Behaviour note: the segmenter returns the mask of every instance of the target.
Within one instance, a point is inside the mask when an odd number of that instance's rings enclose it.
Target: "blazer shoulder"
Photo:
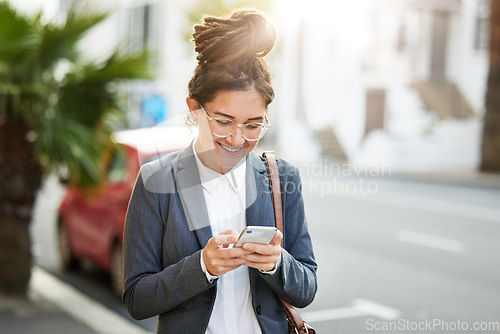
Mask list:
[[[150,161],[146,163],[141,166],[141,172],[144,173],[149,173],[153,174],[158,171],[162,169],[169,168],[171,168],[175,161],[177,161],[181,151],[177,151],[168,154],[161,158]]]
[[[145,187],[149,192],[156,193],[169,193],[173,192],[173,180],[172,176],[176,174],[176,168],[178,157],[181,152],[173,152],[161,158],[149,162],[141,166],[138,177],[141,179]]]

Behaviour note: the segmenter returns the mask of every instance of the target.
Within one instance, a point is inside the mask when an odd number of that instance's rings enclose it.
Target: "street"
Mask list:
[[[387,175],[383,177],[339,176],[302,173],[307,217],[319,268],[318,274],[319,286],[315,301],[300,313],[321,333],[468,333],[500,333],[500,242],[500,187],[468,187],[451,184],[419,183]],[[38,265],[100,302],[110,309],[130,319],[120,300],[112,294],[108,276],[97,269],[85,266],[81,272],[65,273],[60,271],[55,239],[55,211],[62,192],[60,188],[50,185],[41,190],[32,225],[33,254]],[[154,333],[157,319],[149,319],[137,324]]]
[[[366,181],[378,184],[378,191],[372,193],[316,194],[305,194],[306,207],[309,213],[310,228],[319,264],[319,290],[315,301],[303,316],[309,318],[321,333],[363,333],[375,329],[374,323],[378,323],[380,328],[397,319],[401,325],[395,332],[409,332],[444,333],[446,328],[437,327],[429,329],[425,322],[443,320],[449,322],[450,333],[461,333],[452,327],[459,321],[467,323],[471,328],[474,322],[497,322],[495,330],[482,332],[500,332],[498,325],[500,310],[499,296],[500,268],[498,260],[500,252],[499,238],[500,234],[500,191],[490,189],[476,189],[453,186],[406,182],[390,178],[382,179],[371,179]],[[410,331],[416,326],[423,327],[426,331]]]

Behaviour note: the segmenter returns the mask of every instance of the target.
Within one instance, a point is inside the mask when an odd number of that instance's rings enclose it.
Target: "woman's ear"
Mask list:
[[[200,104],[195,99],[191,97],[187,97],[186,100],[186,102],[190,111],[194,111],[200,109]]]
[[[197,124],[198,122],[198,114],[196,111],[200,109],[200,105],[196,100],[191,97],[187,97],[186,100],[187,106],[188,104],[189,111],[191,115],[191,120],[192,118],[193,122]]]

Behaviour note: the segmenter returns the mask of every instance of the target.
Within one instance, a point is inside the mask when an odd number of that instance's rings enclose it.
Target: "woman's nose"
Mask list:
[[[228,135],[227,140],[234,146],[240,146],[244,144],[245,140],[242,133],[243,129],[239,127],[237,127],[235,131],[229,136]]]

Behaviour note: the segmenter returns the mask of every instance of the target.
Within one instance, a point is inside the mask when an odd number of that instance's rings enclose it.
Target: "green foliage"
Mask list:
[[[80,55],[78,50],[75,46],[88,30],[105,19],[109,15],[106,13],[102,13],[89,11],[89,12],[78,13],[72,10],[68,13],[65,24],[60,26],[49,24],[41,27],[42,40],[39,46],[39,61],[41,65],[47,68],[52,66],[60,59],[66,59],[73,62],[78,61]]]
[[[3,62],[12,60],[18,58],[27,59],[35,51],[40,42],[41,36],[39,33],[38,29],[35,25],[36,19],[28,19],[17,14],[6,2],[2,1],[0,5],[0,60]]]
[[[107,59],[100,63],[85,61],[77,44],[90,29],[107,18],[108,13],[72,8],[62,24],[43,23],[41,11],[32,16],[18,14],[6,1],[0,0],[0,121],[4,118],[21,118],[30,125],[30,136],[35,142],[36,154],[46,171],[59,171],[64,168],[68,171],[70,184],[84,188],[99,184],[103,179],[100,163],[107,148],[112,145],[110,119],[117,119],[120,113],[119,102],[119,81],[135,79],[148,79],[152,77],[148,62],[148,54],[127,55],[117,49]]]

